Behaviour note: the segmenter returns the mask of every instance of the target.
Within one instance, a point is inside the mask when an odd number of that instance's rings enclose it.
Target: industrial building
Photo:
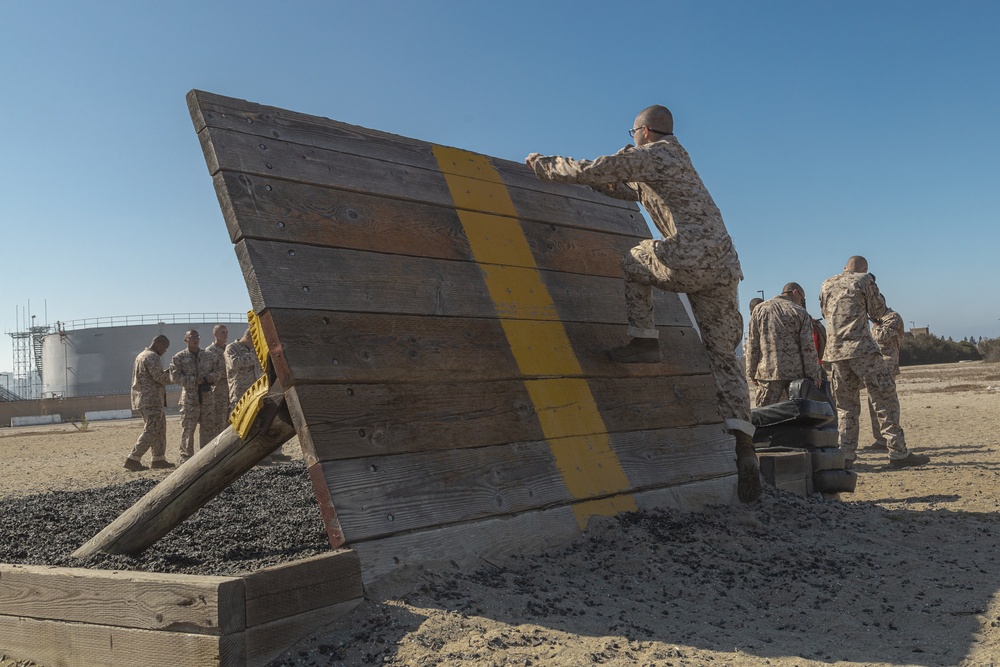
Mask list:
[[[156,314],[88,319],[33,326],[8,334],[13,338],[14,368],[10,378],[5,378],[3,400],[23,400],[121,395],[130,393],[132,368],[136,356],[159,334],[166,335],[172,343],[164,357],[164,367],[169,363],[169,358],[184,347],[183,338],[186,331],[192,329],[200,331],[202,347],[213,343],[212,328],[217,324],[225,324],[230,332],[230,342],[241,337],[247,326],[246,313],[191,313],[185,314]]]

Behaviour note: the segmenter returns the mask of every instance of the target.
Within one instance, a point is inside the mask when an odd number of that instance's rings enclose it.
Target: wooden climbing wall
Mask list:
[[[262,322],[279,382],[288,402],[332,545],[357,549],[367,582],[401,566],[436,560],[461,560],[542,548],[574,538],[593,516],[664,505],[696,508],[706,503],[731,501],[735,481],[731,437],[724,431],[704,348],[677,296],[656,293],[656,320],[666,358],[661,365],[619,365],[608,360],[606,350],[627,340],[620,258],[649,232],[638,208],[579,187],[540,182],[525,165],[325,119],[193,90],[187,100],[254,307]]]

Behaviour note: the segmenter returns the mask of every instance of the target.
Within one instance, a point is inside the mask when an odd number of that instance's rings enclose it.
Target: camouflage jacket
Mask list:
[[[209,370],[211,375],[218,377],[213,387],[212,392],[220,397],[225,396],[226,400],[222,402],[228,403],[228,386],[226,380],[227,375],[226,371],[225,352],[225,348],[221,347],[214,341],[202,351],[202,354],[209,356],[210,360]]]
[[[872,337],[879,348],[890,372],[894,376],[899,375],[899,348],[903,341],[905,333],[904,321],[899,314],[889,308],[883,316],[872,324],[871,329]]]
[[[249,388],[257,378],[257,372],[258,362],[255,352],[238,342],[227,345],[225,352],[225,358],[228,381],[228,392],[230,404],[234,404]]]
[[[762,381],[808,378],[816,380],[822,377],[813,332],[813,321],[807,311],[786,297],[780,295],[758,305],[753,311],[750,321],[747,350],[747,379]]]
[[[219,372],[214,355],[201,350],[196,354],[191,352],[186,347],[172,357],[170,365],[170,373],[174,383],[182,385],[183,393],[196,391],[199,387],[198,380],[203,377],[205,383],[202,387],[202,394],[211,390],[212,386],[221,379],[223,374]]]
[[[616,198],[641,202],[663,236],[663,240],[655,245],[657,256],[667,267],[688,269],[727,268],[736,278],[743,279],[738,256],[719,209],[692,164],[688,153],[672,135],[661,140],[639,147],[629,145],[614,155],[600,157],[594,160],[577,160],[565,157],[540,157],[532,164],[536,174],[541,180],[588,185],[595,190]]]
[[[137,410],[159,407],[162,408],[166,403],[165,385],[171,384],[170,372],[163,367],[162,357],[148,347],[136,357],[133,368],[131,391],[131,408]]]
[[[826,280],[820,288],[820,302],[823,316],[826,322],[828,338],[823,361],[837,361],[881,353],[872,337],[868,327],[869,320],[878,320],[887,312],[886,302],[871,274],[846,271]]]

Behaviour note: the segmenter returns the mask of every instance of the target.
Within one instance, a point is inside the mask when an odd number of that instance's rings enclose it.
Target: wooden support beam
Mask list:
[[[229,427],[152,490],[147,495],[72,554],[75,558],[84,558],[100,551],[112,554],[133,554],[143,551],[191,515],[235,480],[296,434],[283,399],[268,398],[245,442]]]

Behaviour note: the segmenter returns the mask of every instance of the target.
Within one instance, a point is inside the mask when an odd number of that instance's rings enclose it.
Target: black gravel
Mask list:
[[[156,480],[140,479],[126,484],[82,491],[54,492],[0,500],[0,563],[43,565],[111,570],[134,570],[205,575],[234,575],[331,551],[305,466],[300,462],[253,468],[158,542],[136,557],[97,554],[87,559],[74,559],[70,554],[105,527],[155,486]]]

